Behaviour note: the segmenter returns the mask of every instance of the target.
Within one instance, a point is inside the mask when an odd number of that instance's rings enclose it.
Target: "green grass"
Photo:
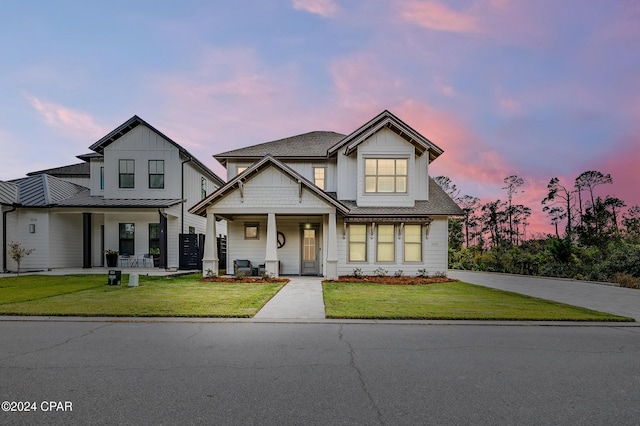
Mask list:
[[[225,317],[251,317],[283,287],[284,283],[260,283],[256,284],[199,282],[197,274],[172,278],[140,276],[139,287],[127,287],[128,277],[123,275],[123,286],[106,286],[107,279],[105,275],[51,276],[26,276],[0,279],[0,314],[7,315],[125,316]]]
[[[325,308],[327,318],[381,319],[512,320],[551,321],[633,321],[633,319],[595,311],[583,308],[460,282],[423,285],[410,285],[404,286],[367,283],[347,283],[323,282]]]

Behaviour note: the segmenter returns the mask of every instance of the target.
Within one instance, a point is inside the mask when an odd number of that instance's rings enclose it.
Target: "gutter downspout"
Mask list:
[[[184,187],[184,165],[187,163],[192,161],[193,159],[194,158],[190,157],[189,158],[181,163],[181,197],[182,201],[181,210],[181,229],[180,233],[184,234],[184,218],[185,214],[184,210],[185,208]]]
[[[2,212],[3,220],[2,224],[3,242],[2,241],[3,247],[3,266],[2,271],[7,274],[7,219],[7,214],[16,211],[17,209],[14,205],[11,210],[4,211]]]

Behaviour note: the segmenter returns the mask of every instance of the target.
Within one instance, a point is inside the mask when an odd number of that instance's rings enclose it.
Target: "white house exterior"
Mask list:
[[[217,223],[224,218],[227,222],[227,265],[220,265],[215,245],[205,243],[203,273],[218,273],[220,267],[232,272],[234,259],[248,259],[259,272],[263,268],[272,275],[320,275],[330,278],[353,274],[357,268],[365,274],[373,274],[379,267],[391,274],[401,270],[406,275],[415,275],[425,270],[429,273],[447,272],[448,216],[462,214],[461,209],[428,177],[428,167],[443,151],[388,111],[384,111],[349,135],[327,132],[314,132],[226,152],[213,156],[227,168],[227,183],[190,209],[191,213],[207,217],[207,235],[215,235]]]
[[[88,268],[105,265],[104,250],[111,249],[137,258],[153,249],[160,248],[159,267],[175,268],[179,266],[179,234],[203,234],[206,229],[206,219],[187,212],[188,207],[201,200],[225,183],[220,178],[182,147],[138,117],[134,116],[92,145],[90,154],[78,156],[83,163],[31,173],[27,177],[7,182],[0,182],[0,203],[2,207],[2,246],[3,270],[16,271],[16,265],[6,253],[7,242],[16,241],[26,248],[36,248],[34,252],[23,260],[21,268],[27,270],[47,270],[57,268]],[[219,233],[225,234],[224,224],[219,224]]]

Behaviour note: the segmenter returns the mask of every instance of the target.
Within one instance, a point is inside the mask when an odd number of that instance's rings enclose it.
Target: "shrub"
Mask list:
[[[417,272],[417,276],[420,277],[424,278],[428,277],[428,272],[426,268],[422,268],[424,269],[418,269]]]
[[[377,267],[373,272],[374,275],[378,277],[385,277],[388,272],[389,271],[381,267]]]
[[[32,248],[28,249],[22,247],[20,242],[11,241],[8,246],[9,248],[9,254],[14,261],[16,262],[17,266],[17,276],[20,272],[20,267],[21,263],[24,258],[32,253],[36,249]]]
[[[361,278],[363,277],[363,273],[361,268],[355,268],[353,271],[353,277],[357,278]]]
[[[400,270],[395,271],[394,273],[394,277],[403,277],[404,275],[403,270],[400,269]]]
[[[614,276],[613,281],[623,287],[636,289],[640,289],[640,278],[635,277],[629,274],[621,273],[616,273]]]

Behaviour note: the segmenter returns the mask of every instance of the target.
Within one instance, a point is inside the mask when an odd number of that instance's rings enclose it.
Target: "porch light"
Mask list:
[[[29,233],[35,233],[35,224],[29,224]]]

